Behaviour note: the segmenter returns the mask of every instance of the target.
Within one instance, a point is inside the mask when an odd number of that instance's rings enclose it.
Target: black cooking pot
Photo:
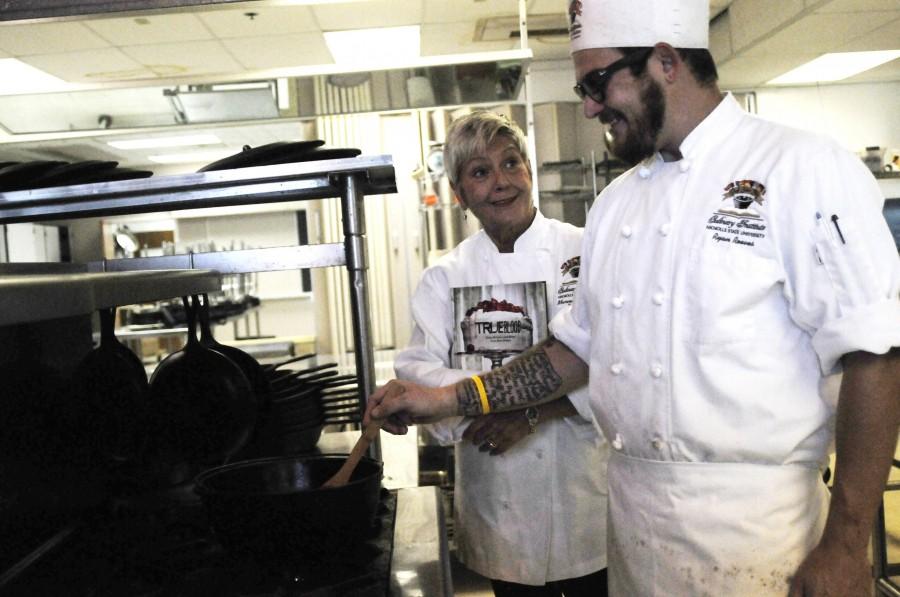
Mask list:
[[[379,499],[383,464],[368,458],[362,459],[347,484],[340,487],[320,488],[339,469],[346,459],[346,454],[301,457],[269,458],[239,462],[209,470],[199,475],[195,483],[195,491],[205,503],[210,523],[218,538],[229,551],[282,561],[307,556],[351,550],[365,537],[371,534]]]

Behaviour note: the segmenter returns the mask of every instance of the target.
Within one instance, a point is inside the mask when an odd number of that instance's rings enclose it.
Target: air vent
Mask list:
[[[477,21],[473,41],[506,41],[510,39],[517,39],[520,35],[519,20],[518,16],[503,16],[480,19]],[[533,37],[564,36],[568,35],[566,14],[560,13],[558,14],[528,15],[528,35]]]

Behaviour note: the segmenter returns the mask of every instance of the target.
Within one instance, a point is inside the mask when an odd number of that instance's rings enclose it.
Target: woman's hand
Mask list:
[[[505,412],[493,413],[484,416],[474,417],[462,436],[464,440],[469,440],[483,452],[488,452],[493,456],[500,455],[514,445],[524,437],[529,435],[530,428],[523,409]]]
[[[435,422],[456,414],[458,409],[458,403],[454,386],[435,388],[426,387],[411,382],[394,379],[378,389],[368,398],[367,409],[362,423],[366,425],[373,419],[383,421],[382,429],[394,434],[406,434],[410,425]]]

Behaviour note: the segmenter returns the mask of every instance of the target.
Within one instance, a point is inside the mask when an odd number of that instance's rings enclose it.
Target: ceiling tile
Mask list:
[[[66,81],[72,82],[95,83],[101,83],[105,81],[154,77],[153,73],[115,48],[106,48],[93,50],[24,57],[23,61]]]
[[[118,46],[132,45],[136,43],[150,44],[211,39],[213,36],[200,19],[189,13],[174,13],[120,18],[98,19],[85,21],[85,24],[105,39]]]
[[[344,4],[325,4],[311,6],[322,31],[330,31],[383,27],[389,27],[420,24],[422,20],[422,13],[421,0],[371,0],[350,5]]]
[[[892,10],[900,10],[900,0],[833,0],[824,6],[816,9],[816,13],[847,12],[879,11]]]
[[[491,51],[510,50],[518,47],[518,40],[511,40],[487,42],[473,42],[475,23],[450,23],[448,24],[426,24],[422,26],[421,35],[421,55],[426,56]]]
[[[194,74],[229,74],[243,70],[240,64],[235,61],[219,41],[197,41],[168,44],[134,46],[120,48],[125,54],[162,76],[180,76]]]
[[[801,53],[821,54],[831,51],[836,47],[844,45],[876,29],[886,21],[893,13],[864,12],[851,14],[836,13],[820,14],[813,14],[799,20],[744,52],[746,56],[755,57]]]
[[[423,22],[431,24],[465,21],[475,21],[480,18],[494,17],[508,15],[518,15],[518,0],[424,0],[424,9]],[[560,0],[560,5],[564,3]]]
[[[766,82],[816,57],[816,54],[798,54],[789,56],[770,55],[764,60],[744,55],[739,56],[717,65],[719,77],[719,86],[723,89],[747,89],[760,86]]]
[[[804,10],[804,0],[737,0],[729,6],[729,20],[734,51],[740,51],[754,43],[782,25],[792,20]]]
[[[527,14],[560,14],[565,15],[567,12],[567,2],[558,0],[529,0],[527,7]],[[514,13],[518,13],[517,6]]]
[[[60,23],[0,25],[0,49],[14,56],[41,54],[50,54],[81,50],[109,47],[110,44],[105,41],[79,22],[58,22]]]
[[[887,22],[882,26],[852,40],[844,45],[835,47],[832,51],[865,51],[891,49],[900,49],[900,12],[895,19]]]
[[[257,37],[319,30],[312,12],[307,6],[267,6],[249,7],[241,10],[213,10],[196,13],[212,33],[218,38]],[[249,12],[257,13],[252,20],[245,15]]]
[[[332,64],[333,60],[320,33],[302,33],[283,36],[226,39],[221,42],[241,65],[248,70],[257,70],[321,64]]]

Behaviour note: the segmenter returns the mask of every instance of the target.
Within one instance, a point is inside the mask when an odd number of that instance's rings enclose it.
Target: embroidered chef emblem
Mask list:
[[[567,305],[572,303],[577,285],[580,271],[580,256],[575,256],[562,263],[560,267],[561,275],[561,282],[557,292],[557,305]]]
[[[765,201],[766,188],[762,183],[752,180],[745,179],[731,182],[724,187],[722,201],[719,207],[707,222],[706,229],[713,232],[712,239],[718,243],[727,243],[754,247],[756,242],[766,237],[767,226],[756,206],[762,207]]]
[[[569,6],[570,38],[573,40],[579,38],[581,34],[581,30],[582,26],[579,18],[582,14],[582,4],[581,0],[571,0]]]

